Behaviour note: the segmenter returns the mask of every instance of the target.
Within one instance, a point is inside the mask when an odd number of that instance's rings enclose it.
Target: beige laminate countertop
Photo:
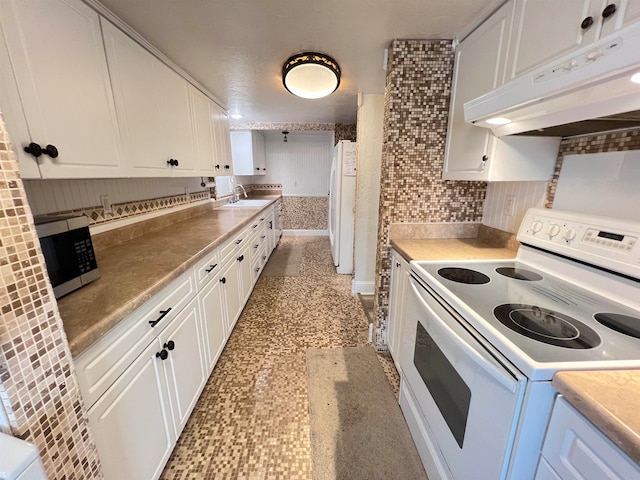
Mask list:
[[[154,232],[143,235],[125,243],[107,248],[97,256],[101,278],[57,301],[73,358],[76,357],[154,295],[230,236],[248,224],[250,219],[281,197],[275,196],[260,197],[271,201],[264,207],[216,208]]]
[[[443,238],[425,239],[397,238],[390,241],[392,246],[406,261],[417,260],[447,260],[494,259],[510,259],[516,256],[517,250],[511,248],[499,246],[489,240],[473,238]]]
[[[640,370],[613,370],[609,371],[566,371],[555,373],[551,384],[578,410],[637,463],[640,464],[640,415],[638,411],[640,407]]]

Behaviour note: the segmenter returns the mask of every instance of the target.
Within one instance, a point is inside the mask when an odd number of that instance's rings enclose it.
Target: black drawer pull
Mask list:
[[[585,30],[592,26],[594,22],[593,19],[593,17],[589,16],[585,18],[584,18],[582,22],[581,23],[581,27],[584,31]]]
[[[606,19],[613,15],[616,11],[617,9],[615,4],[610,4],[605,7],[605,8],[602,13],[602,17]]]
[[[226,282],[226,278],[225,277],[221,277],[223,278],[220,278],[220,282],[223,284],[227,283]]]
[[[159,358],[164,361],[165,360],[168,358],[168,352],[164,349],[156,353],[156,358]]]
[[[260,218],[260,222],[263,222],[264,221],[264,217],[262,218]]]
[[[254,269],[256,270],[255,271],[256,273],[259,272],[260,268],[258,267]]]
[[[175,342],[171,340],[170,340],[162,346],[165,348],[169,350],[170,351],[174,350],[175,346]]]
[[[162,315],[156,320],[154,321],[149,321],[150,326],[153,327],[158,323],[171,311],[171,307],[166,310],[162,310],[158,312]]]
[[[217,264],[210,265],[210,268],[206,269],[205,268],[206,273],[210,273],[211,271],[217,267]]]
[[[259,225],[255,224],[253,226],[252,224],[252,229],[254,229]]]
[[[267,237],[264,235],[259,238],[264,239]]]
[[[235,241],[235,244],[238,245],[243,241],[243,239],[239,239]]]
[[[266,259],[266,255],[263,255],[262,258],[262,260],[265,260]]]
[[[244,260],[244,255],[239,256],[237,259],[240,263],[241,262]]]
[[[254,249],[257,249],[259,246],[259,244],[255,244],[254,247]]]

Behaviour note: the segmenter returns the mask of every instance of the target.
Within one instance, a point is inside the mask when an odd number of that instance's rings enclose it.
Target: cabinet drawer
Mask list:
[[[221,266],[219,250],[217,248],[210,252],[200,261],[196,264],[194,268],[197,290],[199,290],[210,280],[216,276],[219,271],[220,273]]]
[[[241,248],[242,244],[248,240],[249,235],[251,226],[244,229],[232,236],[223,243],[219,250],[220,252],[220,264],[222,265],[226,264],[229,259],[233,257],[236,252]]]
[[[559,397],[555,403],[543,447],[542,456],[562,479],[568,480],[577,479],[591,480],[608,479],[622,479],[640,478],[640,467],[634,462],[596,427],[576,410],[563,398]]]
[[[78,357],[75,362],[80,390],[86,406],[90,408],[133,361],[159,334],[195,295],[196,291],[192,271],[190,270],[162,290],[151,299],[121,322],[96,343]]]

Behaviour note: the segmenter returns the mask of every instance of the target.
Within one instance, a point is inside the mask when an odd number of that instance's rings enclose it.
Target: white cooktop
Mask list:
[[[532,380],[549,380],[556,370],[607,368],[640,368],[640,340],[614,330],[597,322],[594,316],[599,313],[613,313],[637,318],[640,325],[640,311],[583,288],[575,283],[557,278],[548,272],[517,260],[479,261],[411,261],[411,271],[457,312],[476,331]],[[541,323],[551,323],[549,336],[556,336],[554,332],[562,332],[559,336],[575,338],[576,330],[563,322],[567,316],[587,326],[575,341],[580,344],[587,329],[595,332],[595,346],[578,349],[544,343],[508,327],[496,318],[494,311],[499,305],[514,304],[516,310],[533,321],[538,317]],[[477,271],[489,278],[489,282],[481,284],[464,284],[444,278],[437,272],[444,268],[463,268]],[[523,269],[541,277],[541,280],[530,281],[507,277],[496,272],[496,268],[512,268]],[[513,318],[517,319],[518,314],[507,318],[507,323]]]

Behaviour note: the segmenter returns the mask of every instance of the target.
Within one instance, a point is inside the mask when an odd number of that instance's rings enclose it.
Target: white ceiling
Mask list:
[[[357,93],[383,93],[385,78],[383,67],[384,51],[393,39],[451,39],[486,15],[501,0],[100,0],[104,5],[214,94],[231,112],[245,114],[241,122],[356,123]],[[282,63],[293,54],[309,50],[322,52],[334,57],[342,69],[341,87],[327,98],[315,100],[300,99],[287,92],[281,82]]]

